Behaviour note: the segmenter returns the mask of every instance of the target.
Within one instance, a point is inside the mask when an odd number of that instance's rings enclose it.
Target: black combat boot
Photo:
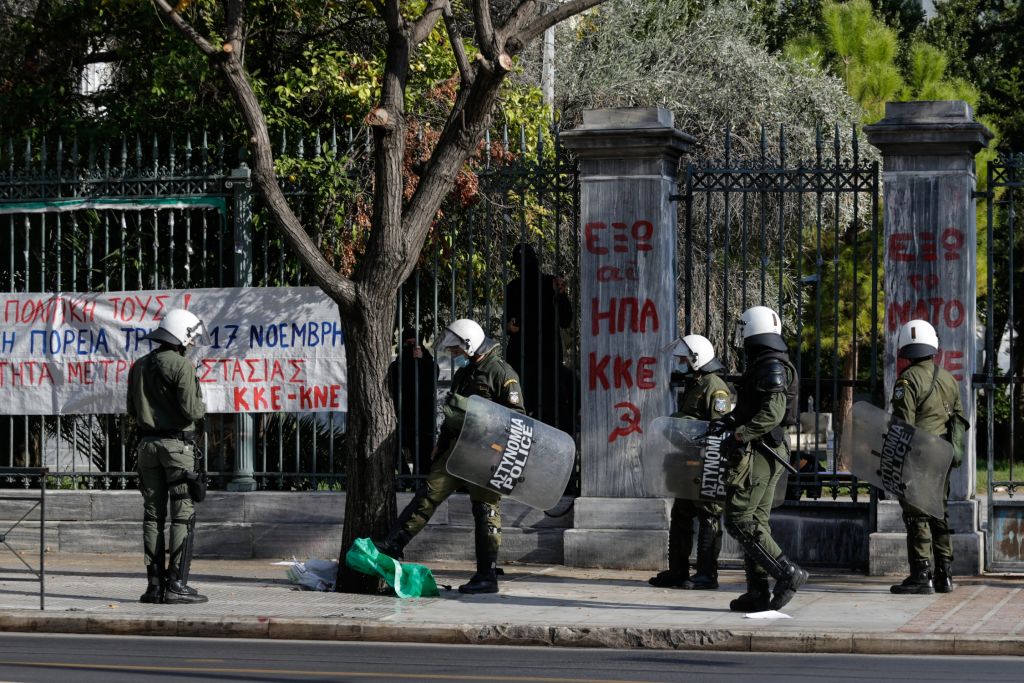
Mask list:
[[[784,555],[780,555],[776,560],[782,572],[783,577],[777,580],[770,604],[771,609],[778,610],[789,603],[799,589],[809,578],[809,573],[794,563],[788,560]]]
[[[414,536],[403,528],[399,527],[392,530],[382,542],[375,542],[378,551],[395,559],[400,561],[404,559],[404,549]]]
[[[459,587],[459,593],[472,594],[498,593],[498,582],[496,570],[496,553],[488,553],[487,555],[477,560],[477,571],[470,579],[467,583]]]
[[[935,593],[932,578],[932,574],[928,560],[919,560],[911,563],[911,575],[901,583],[891,586],[890,591],[894,594],[922,594],[926,595]]]
[[[933,584],[936,593],[949,593],[953,591],[955,587],[953,580],[951,565],[951,561],[947,559],[937,559],[936,562]]]
[[[749,557],[745,557],[744,561],[747,579],[747,592],[730,602],[730,610],[749,613],[769,610],[771,595],[767,577],[755,576],[756,565]]]
[[[656,587],[671,588],[681,588],[688,587],[689,581],[689,559],[692,542],[692,519],[683,512],[683,501],[677,499],[673,504],[670,519],[668,554],[668,569],[647,580],[649,584]]]
[[[748,579],[747,586],[747,592],[730,602],[730,610],[740,612],[748,613],[765,611],[770,609],[771,595],[767,578],[760,578],[752,580]]]
[[[699,524],[696,567],[697,573],[693,576],[685,587],[694,590],[715,590],[719,588],[718,577],[718,565],[717,560],[721,546],[721,531],[710,524],[706,523],[702,520]]]
[[[208,598],[181,580],[177,572],[173,568],[168,570],[164,598],[164,604],[198,604],[208,602]]]
[[[163,567],[155,563],[147,565],[147,577],[148,583],[146,591],[140,598],[140,603],[159,604],[163,602],[165,591],[165,580]]]

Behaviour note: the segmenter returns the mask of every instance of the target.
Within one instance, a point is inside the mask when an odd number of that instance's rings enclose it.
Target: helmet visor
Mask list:
[[[449,329],[445,328],[440,335],[434,346],[434,355],[437,357],[450,354],[449,347],[455,347],[465,350],[465,340],[461,338]]]
[[[212,339],[204,323],[199,319],[194,325],[186,327],[186,336],[185,347],[196,346],[213,346]]]

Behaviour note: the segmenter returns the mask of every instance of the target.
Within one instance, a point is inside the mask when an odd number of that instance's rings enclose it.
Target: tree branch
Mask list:
[[[158,9],[168,20],[173,25],[184,35],[190,39],[199,49],[202,53],[210,57],[220,54],[220,50],[216,48],[200,34],[164,0],[152,0]]]
[[[225,0],[225,33],[226,41],[232,43],[236,53],[240,46],[242,32],[242,28],[244,21],[244,3],[240,0]]]
[[[447,35],[453,51],[459,70],[463,87],[467,86],[473,82],[473,74],[464,47],[461,36],[455,23],[453,15],[449,1],[445,6],[443,14]]]
[[[538,17],[524,27],[519,29],[519,24],[514,26],[511,19],[506,24],[501,33],[501,40],[510,54],[516,54],[526,45],[534,39],[543,34],[545,30],[566,19],[607,1],[605,0],[572,0],[560,5],[555,9]]]
[[[441,18],[444,8],[448,6],[448,0],[431,0],[421,17],[412,26],[410,37],[410,41],[413,46],[416,46],[423,42],[430,34],[438,21]]]
[[[246,71],[236,51],[223,49],[218,50],[200,35],[163,0],[154,0],[158,7],[181,32],[191,38],[204,54],[221,57],[216,62],[226,81],[249,133],[253,165],[252,178],[262,195],[270,216],[286,242],[310,272],[320,288],[338,304],[343,313],[354,309],[356,304],[356,288],[351,280],[342,276],[328,263],[287,202],[277,179],[270,137],[265,118]]]
[[[499,31],[498,38],[503,45],[507,41],[508,37],[516,34],[529,22],[536,12],[538,4],[536,0],[524,0],[515,8]]]
[[[483,55],[492,61],[497,55],[497,47],[495,41],[495,36],[489,4],[489,0],[474,0],[472,9],[476,33],[477,43]]]

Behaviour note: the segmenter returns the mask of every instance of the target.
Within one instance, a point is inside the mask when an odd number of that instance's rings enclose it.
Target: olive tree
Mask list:
[[[382,537],[395,517],[393,455],[396,421],[386,382],[398,288],[413,271],[441,203],[452,189],[458,174],[483,139],[502,84],[522,49],[554,24],[600,4],[605,0],[569,0],[553,7],[535,0],[521,0],[496,12],[489,0],[403,2],[399,0],[369,0],[378,15],[379,47],[385,55],[378,97],[365,118],[373,133],[373,177],[371,230],[355,270],[348,278],[337,272],[322,254],[287,201],[278,181],[267,123],[244,62],[246,24],[244,0],[196,3],[152,0],[167,22],[190,39],[226,80],[236,108],[248,131],[253,182],[261,194],[274,226],[323,291],[338,304],[346,340],[349,401],[346,511],[337,588],[347,592],[372,592],[381,588],[377,581],[345,569],[344,552],[358,536]],[[442,21],[458,67],[459,85],[435,147],[409,188],[404,173],[407,139],[406,93],[412,56]]]

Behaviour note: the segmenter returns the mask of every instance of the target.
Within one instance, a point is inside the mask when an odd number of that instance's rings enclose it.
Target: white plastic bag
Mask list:
[[[338,564],[337,560],[327,560],[311,558],[303,562],[294,559],[290,562],[285,563],[288,567],[286,573],[287,577],[292,583],[309,590],[328,592],[333,590],[337,574]]]

